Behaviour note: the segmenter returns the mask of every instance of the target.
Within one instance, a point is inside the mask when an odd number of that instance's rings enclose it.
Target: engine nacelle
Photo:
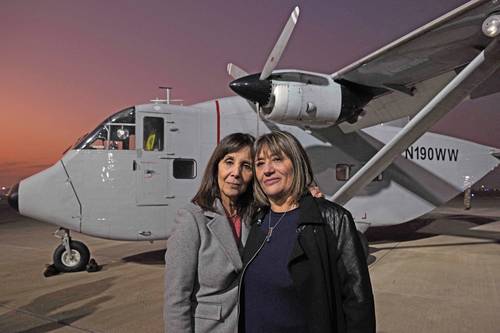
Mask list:
[[[328,127],[346,121],[352,123],[356,122],[365,105],[377,94],[372,88],[347,81],[334,82],[331,76],[323,74],[309,72],[285,70],[275,72],[267,79],[260,80],[260,74],[253,74],[237,79],[230,83],[231,89],[241,96],[254,103],[258,103],[262,108],[262,115],[266,120],[289,125],[295,125],[311,127]]]
[[[313,127],[327,127],[335,124],[341,116],[342,108],[342,89],[341,85],[333,81],[328,85],[323,86],[292,82],[285,82],[273,81],[271,100],[268,105],[263,107],[262,114],[265,119],[282,124],[295,125],[303,125]]]

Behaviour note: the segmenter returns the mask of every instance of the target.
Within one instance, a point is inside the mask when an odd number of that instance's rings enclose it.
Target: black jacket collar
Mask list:
[[[315,198],[308,192],[301,197],[299,201],[299,225],[306,224],[321,224],[325,223],[323,219],[317,203]],[[323,200],[322,198],[318,200]]]

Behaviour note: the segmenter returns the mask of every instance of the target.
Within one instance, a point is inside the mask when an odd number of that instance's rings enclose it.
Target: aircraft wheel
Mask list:
[[[364,254],[367,259],[369,255],[369,246],[368,241],[364,233],[362,233],[358,231],[359,238],[361,242]]]
[[[71,255],[68,252],[63,244],[59,245],[55,250],[53,256],[54,266],[61,272],[72,272],[81,271],[85,269],[90,259],[90,252],[88,248],[84,243],[77,241],[70,241]]]

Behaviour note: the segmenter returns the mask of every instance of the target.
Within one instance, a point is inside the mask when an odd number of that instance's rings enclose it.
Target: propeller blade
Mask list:
[[[260,80],[264,80],[269,77],[279,61],[286,46],[292,33],[298,19],[299,13],[300,11],[298,5],[292,12],[289,19],[286,24],[282,32],[269,56],[263,69],[260,76]]]
[[[235,79],[239,79],[240,78],[248,75],[248,73],[236,65],[232,63],[229,63],[227,66],[227,73]]]

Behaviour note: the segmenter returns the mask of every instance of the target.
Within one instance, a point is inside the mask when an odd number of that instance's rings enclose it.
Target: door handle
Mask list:
[[[132,167],[133,171],[136,171],[137,169],[137,163],[134,159],[133,161],[133,166]]]

